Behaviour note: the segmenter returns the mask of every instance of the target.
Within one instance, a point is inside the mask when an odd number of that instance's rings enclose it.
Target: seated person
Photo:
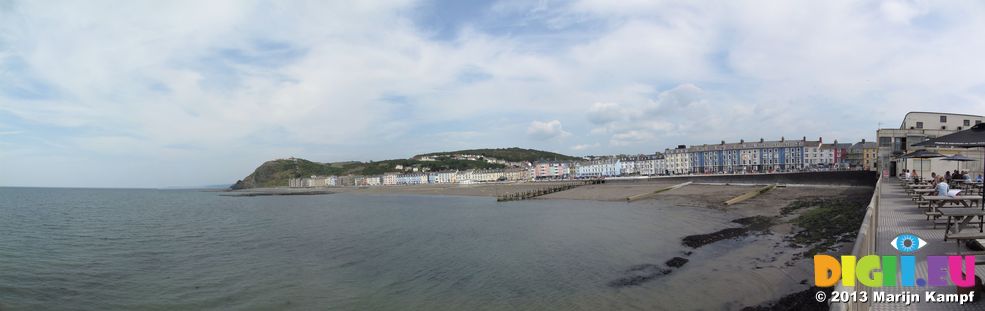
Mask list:
[[[939,196],[956,197],[961,190],[951,190],[949,185],[945,180],[943,176],[937,176],[937,184],[936,186],[937,194]]]

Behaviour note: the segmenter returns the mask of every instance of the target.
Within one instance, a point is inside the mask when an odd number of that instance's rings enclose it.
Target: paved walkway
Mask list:
[[[913,233],[928,243],[915,253],[917,278],[927,279],[927,271],[926,256],[931,255],[944,255],[962,250],[967,251],[963,244],[959,245],[952,240],[944,243],[944,225],[939,224],[935,230],[931,221],[926,220],[924,213],[927,209],[917,208],[915,202],[905,195],[903,188],[895,178],[884,178],[881,191],[876,252],[880,255],[891,255],[900,256],[899,252],[891,245],[891,241],[901,233]],[[956,292],[956,286],[949,287],[887,287],[872,289],[878,291],[883,291],[888,294],[906,292],[914,293],[920,295],[921,303],[914,304],[908,307],[902,304],[872,303],[872,310],[985,310],[985,299],[976,303],[961,305],[954,303],[923,303],[925,291],[934,291],[945,294]],[[976,269],[976,275],[985,279],[985,266],[979,265]],[[977,231],[977,226],[965,229]],[[976,296],[985,294],[976,292]]]

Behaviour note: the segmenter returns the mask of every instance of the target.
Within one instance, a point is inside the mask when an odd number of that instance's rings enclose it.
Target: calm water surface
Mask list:
[[[437,196],[340,194],[316,196],[261,197],[222,197],[215,193],[188,191],[0,188],[0,310],[268,310],[272,309],[445,310],[486,309],[568,310],[629,309],[674,309],[683,301],[702,297],[682,285],[690,281],[657,281],[630,288],[613,288],[607,283],[626,275],[626,269],[639,264],[660,263],[684,251],[679,241],[682,236],[713,231],[729,220],[729,215],[713,210],[661,206],[655,201],[638,203],[544,200],[498,203],[493,198]]]

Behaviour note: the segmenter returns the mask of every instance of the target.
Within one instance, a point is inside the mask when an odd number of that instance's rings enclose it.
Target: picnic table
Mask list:
[[[978,196],[958,196],[950,197],[952,196],[925,195],[920,198],[928,205],[928,211],[926,213],[928,221],[932,216],[935,220],[934,225],[936,228],[936,219],[941,216],[944,216],[939,212],[939,208],[943,208],[944,204],[950,202],[959,202],[965,207],[971,207],[971,203],[975,202],[978,206],[982,206],[982,198]]]
[[[934,187],[933,186],[929,186],[923,187],[925,186],[918,186],[914,187],[908,187],[904,190],[907,194],[924,193],[928,193],[936,191]],[[925,190],[929,190],[929,192],[927,191],[923,191]]]
[[[933,207],[936,203],[937,207],[942,207],[944,203],[951,202],[958,202],[966,207],[970,207],[972,205],[969,203],[975,203],[979,206],[981,206],[982,197],[978,196],[961,196],[963,195],[953,196],[926,195],[921,197],[922,199],[930,202]]]
[[[917,185],[915,184],[913,185],[907,185],[907,188],[911,189],[928,188],[932,188],[936,186],[932,184],[921,184]]]
[[[947,225],[945,232],[944,241],[946,241],[953,235],[959,239],[971,239],[983,236],[983,224],[985,224],[985,211],[979,209],[959,208],[940,208],[938,210],[942,216],[946,216],[948,219]],[[978,234],[971,233],[971,234],[966,233],[959,236],[955,236],[961,233],[962,226],[968,226],[975,217],[979,217],[980,221]]]
[[[982,183],[973,181],[967,181],[961,180],[963,181],[959,181],[956,188],[957,188],[965,190],[970,193],[974,193],[978,192],[982,190]]]
[[[907,193],[911,196],[911,200],[916,201],[919,208],[920,206],[930,203],[922,199],[922,196],[935,194],[938,191],[935,189],[912,189]]]

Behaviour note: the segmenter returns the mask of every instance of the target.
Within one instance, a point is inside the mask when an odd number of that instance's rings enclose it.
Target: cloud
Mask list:
[[[656,99],[648,102],[646,106],[645,110],[648,115],[663,114],[674,113],[696,108],[696,106],[700,105],[705,96],[702,89],[695,85],[690,83],[686,83],[676,86],[669,90],[661,92]]]
[[[902,1],[891,0],[887,1],[883,1],[880,5],[880,9],[888,21],[907,24],[914,18],[925,13],[913,3],[908,3],[908,1]]]
[[[926,103],[948,103],[948,110],[959,112],[985,111],[985,78],[981,74],[985,41],[977,39],[985,24],[985,10],[975,2],[931,2],[891,0],[860,4],[832,1],[771,3],[763,6],[746,3],[635,1],[505,1],[456,7],[401,0],[358,3],[209,1],[208,5],[186,0],[148,4],[0,1],[0,122],[7,133],[0,163],[0,185],[135,186],[126,180],[109,178],[73,179],[69,176],[96,176],[84,168],[115,170],[121,174],[156,176],[140,185],[211,184],[238,179],[264,160],[292,155],[325,161],[401,158],[433,149],[521,145],[558,151],[579,147],[603,153],[636,153],[683,144],[809,136],[852,140],[873,137],[876,124],[896,124],[908,110],[937,110]],[[38,157],[66,160],[64,167],[35,168]],[[120,159],[155,164],[119,170]],[[550,120],[526,123],[530,116],[550,116]]]
[[[570,135],[570,133],[563,130],[561,122],[558,120],[553,120],[549,121],[532,121],[527,129],[528,136],[536,140],[547,140],[564,138]]]
[[[625,119],[627,112],[623,110],[618,103],[604,102],[597,102],[592,105],[587,114],[588,116],[588,120],[594,124],[600,125],[604,125],[618,120]]]
[[[600,145],[599,143],[595,143],[593,144],[578,144],[571,147],[572,150],[577,151],[583,151],[599,147]]]

